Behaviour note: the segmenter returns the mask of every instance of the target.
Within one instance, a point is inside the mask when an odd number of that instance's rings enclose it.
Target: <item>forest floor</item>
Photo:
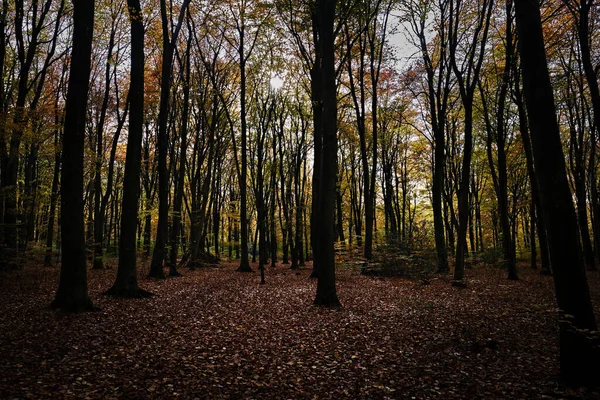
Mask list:
[[[557,316],[551,279],[521,265],[519,281],[507,281],[503,269],[479,266],[467,270],[467,288],[452,288],[450,276],[436,276],[427,281],[361,276],[357,267],[342,265],[337,270],[337,290],[343,308],[331,310],[311,306],[317,283],[309,278],[310,270],[292,271],[285,266],[266,268],[266,285],[259,285],[259,273],[236,273],[234,264],[223,263],[220,267],[181,272],[186,276],[158,281],[145,278],[145,270],[140,271],[140,286],[156,294],[152,299],[125,300],[101,295],[112,284],[117,268],[89,272],[90,297],[102,311],[75,315],[60,314],[48,309],[58,284],[58,270],[33,263],[18,271],[0,272],[0,398],[177,399],[381,399],[600,398],[599,392],[564,387],[558,378]],[[600,305],[600,278],[597,272],[588,275],[596,305]]]

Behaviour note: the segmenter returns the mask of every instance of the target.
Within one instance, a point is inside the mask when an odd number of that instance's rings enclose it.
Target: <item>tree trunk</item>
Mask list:
[[[140,186],[144,105],[144,33],[143,18],[139,0],[128,0],[131,29],[131,66],[129,96],[130,105],[129,120],[129,129],[126,154],[121,217],[121,232],[119,238],[119,262],[116,281],[106,294],[127,298],[148,297],[152,295],[148,292],[139,288],[137,280],[137,256],[136,233],[137,229]]]
[[[6,114],[8,110],[8,106],[6,101],[5,72],[6,67],[5,63],[7,52],[7,40],[9,35],[6,30],[8,20],[9,0],[2,0],[2,10],[0,16],[0,112]],[[7,130],[3,123],[0,127],[0,243],[5,243],[5,231],[4,227],[5,217],[5,204],[6,194],[4,189],[7,176],[7,166],[8,156],[6,146],[6,138]]]
[[[595,161],[596,147],[597,139],[600,132],[600,91],[597,78],[598,74],[598,67],[593,66],[591,52],[591,45],[589,15],[591,9],[594,4],[593,0],[582,0],[575,3],[579,5],[578,16],[578,33],[582,64],[587,82],[593,110],[594,129],[591,130],[592,140],[592,149],[590,154],[589,169],[592,183],[592,208],[594,211],[594,224],[596,227],[594,241],[596,242],[596,246],[600,247],[600,204],[596,188],[597,184],[596,179],[597,175]],[[594,269],[597,267],[594,262]],[[594,255],[598,258],[598,253]],[[596,252],[600,251],[599,247]]]
[[[567,177],[554,100],[546,59],[539,3],[533,0],[517,0],[515,3],[525,97],[529,117],[535,165],[538,177],[543,216],[547,224],[550,253],[552,262],[557,301],[560,312],[559,329],[560,339],[560,363],[562,376],[569,384],[584,385],[596,385],[600,367],[598,351],[580,330],[596,331],[597,327],[590,298],[581,246],[579,239],[577,220]]]
[[[319,267],[317,289],[314,305],[330,307],[339,307],[340,303],[336,293],[335,274],[334,234],[335,193],[337,168],[337,99],[335,63],[335,45],[334,24],[336,4],[336,0],[318,0],[319,23],[319,32],[322,60],[323,130],[321,177],[321,193],[319,201],[320,210],[318,230],[320,230],[319,249],[315,259]]]
[[[88,294],[86,256],[85,251],[84,203],[83,196],[84,147],[87,103],[89,86],[94,19],[94,0],[84,2],[74,1],[73,22],[73,41],[69,82],[66,103],[66,112],[62,144],[61,195],[61,229],[62,261],[59,285],[56,295],[52,303],[52,308],[70,312],[93,311],[94,307]]]
[[[247,132],[246,109],[246,58],[244,50],[244,31],[240,31],[240,45],[239,49],[240,61],[240,96],[241,140],[241,168],[239,180],[240,192],[240,201],[241,241],[241,252],[240,265],[237,270],[240,272],[253,272],[249,262],[248,251],[248,237],[249,233],[247,211]]]
[[[536,270],[537,266],[537,257],[536,240],[535,242],[536,235],[535,231],[536,223],[536,209],[535,200],[532,195],[530,209],[530,240],[531,262],[531,268]]]
[[[17,225],[18,213],[17,197],[18,193],[18,179],[21,142],[29,119],[29,115],[26,110],[25,104],[31,88],[30,75],[37,49],[40,44],[40,38],[52,1],[48,0],[39,7],[38,2],[33,2],[30,9],[24,9],[24,0],[15,0],[14,33],[17,45],[16,52],[20,66],[17,83],[17,92],[13,122],[13,127],[5,160],[2,173],[2,188],[4,196],[4,210],[5,246],[12,251],[18,251],[18,238],[21,234]],[[24,36],[23,27],[29,28]],[[28,17],[24,24],[24,17]],[[10,254],[5,258],[11,258]],[[3,152],[7,151],[3,147]]]
[[[464,41],[471,41],[464,50],[459,49],[458,42],[460,20],[467,14],[461,9],[462,5],[461,1],[450,2],[449,22],[450,28],[450,42],[449,51],[452,68],[456,76],[464,113],[464,134],[463,155],[460,182],[458,192],[458,218],[457,247],[455,265],[454,282],[460,282],[464,277],[464,262],[466,251],[466,239],[469,208],[468,204],[472,154],[473,150],[473,110],[474,92],[478,81],[482,63],[485,56],[487,37],[492,11],[493,0],[482,2],[483,8],[477,16],[472,39],[460,37]],[[461,62],[459,67],[457,60],[457,51],[465,51],[463,55],[469,62]]]
[[[180,10],[176,26],[170,38],[169,35],[169,20],[168,22],[166,0],[161,0],[160,4],[163,39],[162,69],[161,76],[161,89],[158,120],[159,126],[157,141],[158,159],[158,177],[159,213],[157,228],[157,234],[150,268],[149,276],[161,279],[165,277],[163,269],[163,263],[166,257],[166,245],[168,238],[169,184],[169,175],[167,166],[168,138],[169,99],[171,86],[171,74],[174,50],[177,42],[178,35],[184,19],[185,12],[190,0],[184,0]]]
[[[460,185],[458,192],[458,214],[459,212],[455,262],[454,281],[462,281],[464,277],[465,256],[467,251],[467,245],[466,241],[469,210],[468,204],[471,163],[473,145],[472,128],[472,99],[463,100],[465,132],[463,156]]]
[[[102,209],[102,182],[101,177],[102,163],[104,155],[104,146],[103,133],[108,106],[110,90],[110,74],[114,44],[114,40],[116,33],[114,23],[110,35],[108,49],[107,60],[105,68],[105,81],[104,94],[100,112],[100,117],[96,131],[96,144],[94,184],[95,191],[94,206],[94,248],[93,269],[104,269],[103,255],[104,233],[103,227],[105,216]]]
[[[189,32],[185,57],[181,64],[180,68],[185,71],[180,72],[183,83],[183,108],[181,118],[181,137],[179,161],[179,166],[175,183],[175,191],[173,205],[173,218],[171,236],[171,246],[169,260],[169,276],[176,277],[181,275],[177,270],[177,261],[182,230],[182,211],[184,188],[186,159],[188,142],[187,143],[189,111],[191,66],[190,59],[190,55],[192,44],[192,33]],[[191,30],[191,28],[188,21],[188,29]],[[189,18],[189,12],[186,17]]]
[[[311,229],[310,239],[313,252],[313,262],[312,271],[310,277],[316,279],[319,275],[319,264],[320,258],[318,255],[321,242],[321,224],[317,221],[322,221],[320,213],[321,211],[321,176],[323,156],[322,154],[323,140],[323,102],[322,51],[321,44],[322,38],[320,32],[321,19],[318,6],[314,5],[311,12],[312,28],[314,47],[314,62],[311,71],[311,99],[313,115],[313,150],[314,154],[312,184],[312,197],[310,223]]]
[[[55,137],[54,141],[55,151],[54,169],[51,192],[50,206],[48,220],[46,240],[46,251],[43,265],[48,266],[52,265],[52,261],[54,236],[54,230],[56,211],[56,205],[58,198],[58,193],[60,173],[61,154],[59,150],[60,133],[59,133],[58,128],[55,132]],[[55,122],[58,127],[59,116],[55,114]]]
[[[512,57],[514,53],[513,46],[512,7],[512,0],[506,0],[506,34],[505,64],[499,96],[496,120],[496,137],[498,168],[498,200],[503,238],[504,260],[507,268],[509,280],[518,280],[516,265],[516,255],[513,249],[516,237],[510,235],[510,226],[508,212],[508,198],[507,187],[508,183],[507,174],[507,165],[506,144],[507,132],[505,112],[505,106],[509,88]]]

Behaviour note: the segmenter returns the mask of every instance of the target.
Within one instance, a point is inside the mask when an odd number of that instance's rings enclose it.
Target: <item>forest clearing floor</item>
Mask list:
[[[33,263],[20,270],[0,272],[0,398],[181,399],[383,399],[600,398],[598,391],[563,387],[558,378],[558,326],[552,279],[520,265],[520,281],[507,281],[504,269],[479,266],[467,270],[467,288],[451,287],[451,276],[435,276],[428,281],[361,276],[356,267],[340,266],[337,272],[337,287],[342,309],[325,309],[312,306],[317,282],[309,279],[310,268],[292,272],[287,266],[266,267],[266,285],[260,285],[259,272],[237,274],[234,263],[223,263],[221,267],[190,271],[182,268],[183,277],[163,280],[146,279],[147,270],[140,271],[140,286],[156,295],[149,299],[118,299],[102,295],[112,284],[117,268],[88,272],[90,297],[102,311],[68,316],[49,310],[58,282],[58,267],[48,268]],[[587,274],[596,306],[600,304],[600,278],[597,272]]]

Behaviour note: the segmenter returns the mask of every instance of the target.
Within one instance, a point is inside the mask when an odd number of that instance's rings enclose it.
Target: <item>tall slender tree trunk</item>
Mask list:
[[[94,20],[94,0],[84,1],[74,0],[73,5],[73,41],[70,72],[66,104],[66,112],[62,145],[61,194],[61,229],[62,261],[59,285],[56,295],[51,305],[53,309],[58,309],[68,312],[79,312],[95,310],[88,294],[87,271],[85,248],[84,206],[83,191],[84,151],[86,116],[91,64],[91,56]]]
[[[246,109],[246,58],[244,46],[244,31],[240,31],[240,45],[239,49],[240,65],[240,115],[241,121],[241,167],[239,180],[240,198],[240,208],[241,252],[240,265],[237,270],[240,272],[253,272],[249,262],[248,249],[248,238],[249,232],[247,210],[247,132]]]
[[[454,279],[456,281],[462,281],[464,274],[465,258],[467,250],[467,244],[466,240],[468,223],[469,208],[468,206],[470,174],[471,174],[471,163],[473,143],[472,130],[472,97],[470,102],[467,98],[463,103],[465,117],[464,126],[464,138],[463,157],[460,184],[458,192],[458,226],[456,248]]]
[[[442,204],[442,199],[444,171],[445,155],[444,150],[445,146],[444,141],[444,132],[439,127],[434,132],[434,159],[432,185],[432,205],[434,221],[434,235],[436,247],[437,265],[437,272],[446,275],[449,271],[447,250],[444,232],[445,231]]]
[[[169,261],[169,276],[175,277],[181,275],[177,270],[177,260],[182,229],[182,210],[184,189],[185,173],[185,169],[187,157],[187,151],[188,143],[187,139],[188,133],[188,124],[189,112],[191,67],[190,58],[192,43],[192,33],[189,32],[184,62],[180,67],[186,71],[181,73],[183,84],[183,107],[181,119],[182,123],[180,137],[181,135],[179,166],[177,175],[173,206],[173,217],[171,237],[171,245]],[[188,21],[188,29],[191,29]],[[189,12],[186,17],[189,18]]]
[[[323,83],[322,79],[322,54],[320,30],[321,21],[316,4],[312,9],[311,14],[313,39],[314,45],[314,60],[311,72],[311,97],[313,116],[313,146],[314,158],[312,182],[312,195],[310,224],[311,228],[310,235],[311,245],[313,253],[313,264],[310,278],[316,278],[319,276],[319,265],[320,257],[318,256],[321,242],[320,236],[321,232],[320,222],[321,200],[322,143],[323,139],[323,98],[322,87]]]
[[[55,132],[55,136],[54,143],[55,149],[54,170],[51,191],[50,207],[49,211],[46,240],[46,251],[44,261],[44,265],[48,266],[52,265],[52,260],[54,240],[54,228],[56,216],[56,205],[58,198],[58,194],[60,174],[61,152],[59,151],[60,133],[58,129]],[[55,118],[55,122],[58,126],[59,117],[58,116],[58,110],[55,110],[56,113]]]
[[[447,49],[448,37],[445,24],[441,23],[440,40],[443,45],[440,48],[439,61],[435,69],[429,54],[429,48],[426,41],[426,28],[424,19],[419,18],[415,23],[416,30],[419,41],[419,46],[425,66],[427,77],[427,83],[428,103],[433,133],[432,197],[432,206],[434,222],[434,234],[437,262],[437,272],[444,274],[449,273],[448,258],[448,252],[446,243],[444,210],[443,205],[445,150],[445,125],[449,92],[450,72]],[[447,20],[446,5],[440,10],[442,22]]]
[[[121,216],[121,232],[119,236],[119,264],[115,284],[105,293],[113,296],[132,298],[151,296],[151,293],[139,288],[137,280],[137,254],[136,235],[138,220],[141,168],[144,106],[144,23],[139,0],[127,0],[131,27],[131,66],[129,96],[130,107],[129,118],[129,128],[126,155]]]
[[[167,32],[162,32],[167,38],[163,40],[163,54],[161,84],[161,90],[159,112],[159,127],[157,139],[157,147],[158,159],[157,163],[158,173],[158,200],[159,206],[158,215],[157,230],[149,273],[149,276],[161,279],[165,277],[163,269],[163,265],[166,255],[165,249],[168,233],[169,185],[168,186],[169,176],[167,166],[168,138],[168,134],[167,130],[169,101],[173,53]],[[161,3],[161,9],[163,6],[164,0]]]
[[[8,20],[9,0],[2,0],[2,8],[0,16],[0,112],[6,115],[8,107],[6,100],[5,75],[5,63],[7,52],[7,44],[8,34],[6,29]],[[5,204],[6,194],[5,187],[7,176],[7,163],[8,159],[6,137],[7,130],[3,123],[0,127],[0,243],[5,243],[5,232],[4,228],[5,216]]]
[[[159,126],[157,141],[158,159],[158,182],[159,214],[157,226],[157,234],[150,267],[149,276],[161,279],[165,277],[163,269],[163,263],[166,257],[166,245],[168,238],[169,185],[169,172],[167,166],[167,156],[169,141],[167,129],[169,114],[169,100],[171,85],[171,73],[175,48],[186,10],[190,0],[184,0],[178,16],[177,24],[170,36],[169,31],[169,20],[167,16],[167,9],[166,0],[161,0],[160,4],[163,39],[162,69],[161,76],[161,89],[158,120]]]
[[[540,252],[541,264],[541,274],[546,275],[551,275],[550,258],[546,225],[543,217],[541,201],[539,191],[539,185],[533,159],[533,154],[528,119],[525,107],[523,95],[520,88],[519,77],[520,73],[515,66],[513,73],[515,76],[514,88],[513,86],[515,102],[517,106],[519,118],[519,127],[522,138],[522,142],[526,157],[526,164],[531,188],[532,196],[535,206],[535,214],[537,215],[536,224]]]
[[[104,232],[103,228],[105,215],[102,212],[102,197],[103,199],[101,174],[104,155],[104,144],[103,133],[109,101],[110,89],[112,55],[114,46],[114,40],[116,33],[114,25],[111,30],[109,41],[107,59],[105,70],[105,83],[104,94],[100,112],[100,117],[96,131],[96,153],[94,181],[95,196],[94,201],[94,250],[93,269],[104,269],[103,251],[104,243]]]
[[[271,188],[270,221],[270,239],[271,267],[275,269],[277,261],[277,243],[276,220],[275,213],[276,215],[277,198],[277,180],[276,176],[277,166],[277,144],[276,135],[273,135],[272,140],[272,154],[273,156],[271,172]]]
[[[335,191],[337,168],[337,99],[335,61],[335,45],[334,24],[336,4],[336,0],[318,0],[319,32],[322,60],[323,141],[322,150],[321,181],[319,226],[320,232],[318,253],[315,258],[319,267],[317,289],[314,305],[330,307],[339,307],[340,303],[336,291],[335,272],[334,237]]]
[[[598,253],[600,250],[600,198],[597,187],[597,170],[595,162],[596,149],[595,145],[600,134],[600,89],[598,86],[598,67],[592,63],[592,49],[591,51],[592,39],[590,36],[590,11],[595,4],[593,0],[581,0],[575,3],[579,8],[576,16],[579,40],[579,47],[581,54],[581,61],[585,75],[592,104],[594,123],[594,129],[591,130],[592,140],[592,148],[590,155],[589,167],[592,195],[593,223],[595,227],[594,232],[594,239],[596,250],[596,258],[600,257]]]
[[[496,138],[498,165],[498,199],[503,239],[504,259],[508,274],[508,279],[513,280],[518,280],[516,265],[516,255],[514,251],[515,236],[510,234],[510,225],[508,213],[508,190],[506,142],[507,132],[505,113],[506,103],[510,81],[513,51],[512,0],[506,0],[506,30],[505,37],[506,41],[505,58],[505,65],[503,73],[502,84],[500,89],[497,113],[496,118]]]
[[[477,16],[475,27],[472,38],[460,38],[464,41],[471,41],[465,50],[464,57],[469,61],[459,64],[457,60],[458,43],[460,19],[465,15],[460,1],[450,1],[450,57],[452,68],[456,76],[464,113],[464,132],[463,155],[460,181],[458,192],[458,219],[457,246],[455,262],[454,282],[460,282],[464,277],[464,266],[466,250],[466,239],[469,210],[468,204],[472,154],[473,150],[473,109],[474,93],[479,77],[485,53],[488,32],[492,11],[493,0],[483,1],[483,8]]]
[[[536,235],[536,230],[535,232],[536,224],[536,207],[535,200],[532,194],[531,198],[530,213],[530,240],[531,262],[531,269],[537,269],[537,256],[536,239],[535,241]]]

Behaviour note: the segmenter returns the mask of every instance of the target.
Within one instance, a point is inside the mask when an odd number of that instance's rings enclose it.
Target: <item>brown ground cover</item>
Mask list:
[[[183,270],[184,277],[159,281],[142,278],[139,285],[155,294],[152,299],[126,300],[101,295],[112,284],[116,270],[89,271],[90,295],[100,312],[66,316],[48,309],[58,282],[58,269],[40,267],[33,263],[18,271],[0,272],[0,399],[22,398],[159,399],[167,398],[232,399],[473,399],[508,398],[597,398],[598,391],[563,387],[558,377],[557,321],[552,279],[520,266],[520,281],[507,281],[503,269],[480,266],[467,270],[467,289],[451,287],[449,277],[434,277],[428,281],[361,276],[356,267],[340,266],[337,276],[341,309],[333,310],[311,307],[316,283],[308,279],[310,270],[291,271],[284,266],[266,270],[266,285],[260,285],[258,273],[236,273],[234,264],[192,271]],[[590,272],[589,281],[597,305],[600,301],[599,274]]]

